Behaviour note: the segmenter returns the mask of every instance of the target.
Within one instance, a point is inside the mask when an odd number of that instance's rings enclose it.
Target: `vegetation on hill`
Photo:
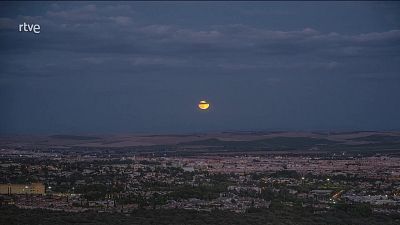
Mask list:
[[[316,214],[310,209],[299,207],[287,207],[277,204],[268,209],[252,209],[243,214],[239,214],[227,211],[223,211],[201,212],[189,210],[137,210],[129,214],[117,213],[96,213],[92,212],[74,213],[43,210],[36,209],[36,210],[19,209],[14,207],[0,208],[0,224],[17,225],[52,225],[71,224],[78,225],[82,224],[89,225],[95,224],[99,225],[112,224],[116,225],[135,224],[148,225],[152,224],[163,225],[210,225],[214,224],[223,225],[225,224],[234,225],[250,224],[255,225],[338,225],[346,224],[359,225],[392,225],[399,224],[400,220],[398,217],[368,213],[368,209],[354,207],[348,208],[338,208],[322,214]]]

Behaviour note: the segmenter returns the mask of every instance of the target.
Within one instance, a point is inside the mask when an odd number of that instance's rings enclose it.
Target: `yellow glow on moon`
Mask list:
[[[207,110],[210,106],[210,105],[207,101],[203,100],[199,102],[198,107],[202,110]]]

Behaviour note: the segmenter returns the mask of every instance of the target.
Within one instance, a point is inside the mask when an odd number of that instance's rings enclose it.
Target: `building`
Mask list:
[[[315,200],[320,201],[326,201],[330,200],[331,196],[332,196],[333,190],[312,190],[310,193],[313,197]]]
[[[41,183],[33,183],[31,184],[0,184],[0,194],[9,194],[7,195],[16,194],[36,194],[41,195],[45,194],[45,185]]]
[[[10,196],[0,196],[0,206],[3,206],[14,205],[15,203],[14,199]]]

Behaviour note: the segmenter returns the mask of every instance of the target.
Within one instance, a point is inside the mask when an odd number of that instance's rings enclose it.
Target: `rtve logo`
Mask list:
[[[40,32],[40,25],[38,24],[27,24],[25,21],[23,24],[19,24],[19,32],[32,32],[36,34],[39,34]]]

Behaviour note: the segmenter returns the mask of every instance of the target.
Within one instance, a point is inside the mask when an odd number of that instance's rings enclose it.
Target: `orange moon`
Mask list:
[[[199,109],[203,110],[207,110],[210,106],[210,105],[207,101],[203,100],[201,100],[198,105]]]

